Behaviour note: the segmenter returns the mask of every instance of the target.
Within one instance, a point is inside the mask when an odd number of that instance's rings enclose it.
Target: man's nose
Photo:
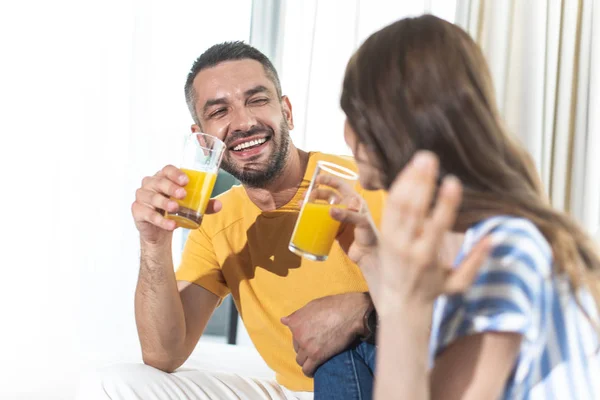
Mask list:
[[[245,132],[249,130],[257,125],[257,120],[253,113],[245,107],[243,107],[234,111],[233,117],[230,124],[230,132],[240,131]]]

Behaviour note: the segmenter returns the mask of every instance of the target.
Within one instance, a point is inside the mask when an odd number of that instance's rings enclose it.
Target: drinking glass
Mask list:
[[[289,250],[312,261],[322,261],[326,260],[340,227],[340,222],[333,219],[329,213],[332,207],[347,208],[356,198],[343,195],[340,190],[341,185],[349,185],[354,188],[358,179],[358,175],[354,171],[327,161],[318,161],[315,171],[306,195],[289,244]]]
[[[183,159],[180,168],[189,178],[189,183],[185,186],[186,196],[182,199],[172,199],[179,204],[179,209],[174,212],[165,212],[165,218],[174,220],[180,228],[197,229],[200,225],[214,187],[225,148],[225,144],[217,138],[203,133],[194,132],[187,137],[184,144]]]

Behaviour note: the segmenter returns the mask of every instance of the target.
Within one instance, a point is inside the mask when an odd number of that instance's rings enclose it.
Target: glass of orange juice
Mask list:
[[[332,207],[346,208],[353,199],[340,193],[340,184],[348,184],[354,188],[359,177],[354,171],[327,161],[318,161],[315,171],[303,203],[289,246],[290,251],[313,261],[322,261],[326,260],[340,228],[340,223],[331,217],[330,212]]]
[[[164,217],[176,221],[177,226],[189,229],[197,229],[200,225],[214,187],[225,148],[225,144],[217,138],[203,133],[194,132],[187,137],[184,145],[183,160],[180,169],[189,177],[189,183],[185,186],[186,196],[182,199],[172,199],[180,205],[178,210],[170,213],[166,212]]]

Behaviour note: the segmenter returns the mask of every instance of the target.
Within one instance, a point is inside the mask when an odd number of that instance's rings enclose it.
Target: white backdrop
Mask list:
[[[0,295],[0,398],[13,398],[14,393],[34,391],[36,386],[57,386],[65,379],[75,379],[81,360],[112,360],[135,357],[140,353],[133,314],[133,296],[138,270],[138,238],[130,216],[130,203],[143,175],[152,174],[167,162],[176,163],[181,141],[191,122],[184,100],[183,85],[192,61],[208,46],[224,40],[249,40],[251,0],[206,1],[192,0],[161,1],[157,0],[25,0],[0,3],[0,160],[2,171],[2,221]]]

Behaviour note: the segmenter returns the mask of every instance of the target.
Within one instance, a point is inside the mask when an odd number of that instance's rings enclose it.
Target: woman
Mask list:
[[[480,49],[463,30],[431,15],[401,20],[370,36],[348,63],[340,103],[346,115],[345,138],[357,160],[362,185],[368,188],[390,190],[378,242],[365,219],[348,211],[331,212],[339,220],[355,223],[355,240],[349,252],[365,272],[379,316],[377,366],[375,397],[381,399],[401,398],[536,399],[598,399],[600,369],[598,331],[598,277],[600,258],[591,239],[567,216],[551,208],[545,197],[537,174],[525,149],[505,132],[496,107],[490,74]],[[437,253],[445,239],[460,234],[462,244],[453,269],[441,263]]]

